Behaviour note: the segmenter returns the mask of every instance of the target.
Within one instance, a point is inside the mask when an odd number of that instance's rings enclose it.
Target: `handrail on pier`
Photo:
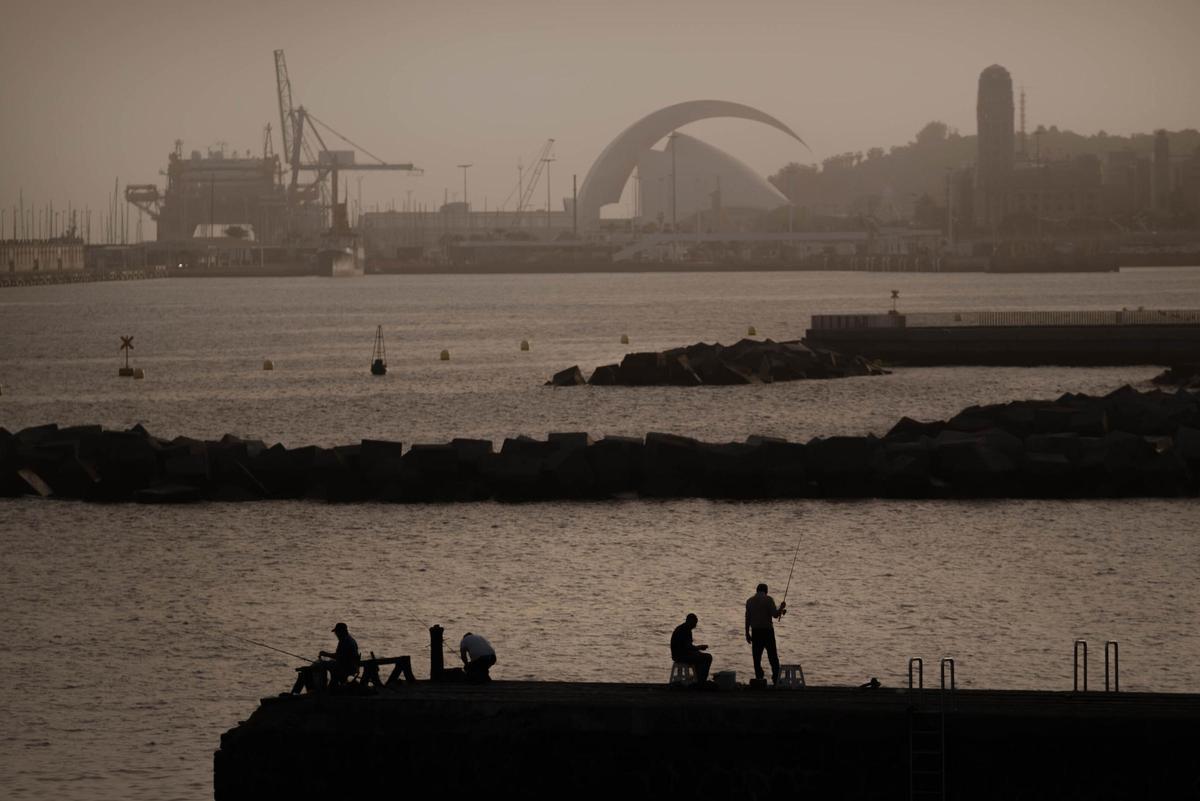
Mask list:
[[[1080,692],[1080,654],[1082,650],[1082,691],[1087,693],[1087,641],[1082,639],[1076,639],[1074,642],[1073,654],[1074,660],[1074,692]]]
[[[918,682],[916,689],[923,690],[923,660],[919,657],[911,657],[908,662],[908,686],[910,690],[914,689],[913,685],[914,669],[914,663],[917,669],[916,673]]]
[[[949,666],[950,679],[949,690],[956,690],[955,675],[955,659],[948,657],[942,657],[940,661],[941,683],[941,688],[943,691],[947,689],[946,680],[946,667]]]
[[[1105,692],[1110,692],[1110,645],[1112,653],[1112,692],[1119,692],[1119,643],[1116,641],[1105,641],[1104,646],[1104,672]]]

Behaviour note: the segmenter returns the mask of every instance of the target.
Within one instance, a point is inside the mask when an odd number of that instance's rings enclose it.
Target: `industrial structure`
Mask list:
[[[280,181],[281,167],[279,159],[267,147],[261,156],[229,154],[219,147],[206,151],[192,150],[189,156],[184,156],[182,140],[176,140],[174,149],[168,156],[166,191],[161,192],[156,184],[129,185],[125,189],[126,199],[156,222],[158,242],[181,242],[197,238],[221,238],[226,229],[236,229],[235,237],[263,244],[279,244],[293,240],[315,242],[321,226],[320,207],[309,202],[289,208],[287,191]]]
[[[314,264],[319,251],[331,249],[344,250],[352,234],[339,180],[339,174],[352,171],[389,171],[420,172],[410,163],[388,163],[356,144],[301,105],[295,105],[283,50],[273,52],[282,150],[275,152],[270,123],[265,129],[261,156],[227,154],[222,146],[203,153],[195,149],[185,158],[180,140],[168,158],[167,185],[162,192],[156,184],[133,184],[125,188],[125,199],[157,223],[157,245],[171,254],[167,262],[196,267],[198,260],[208,267],[264,264],[282,259]],[[326,138],[340,140],[346,149],[331,149]],[[367,163],[356,160],[357,151],[371,159]]]

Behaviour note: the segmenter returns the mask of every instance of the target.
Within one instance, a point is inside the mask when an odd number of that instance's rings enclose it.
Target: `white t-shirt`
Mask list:
[[[477,660],[485,656],[495,656],[495,651],[488,641],[482,636],[475,634],[469,634],[464,636],[460,644],[460,651],[466,651],[471,661]]]

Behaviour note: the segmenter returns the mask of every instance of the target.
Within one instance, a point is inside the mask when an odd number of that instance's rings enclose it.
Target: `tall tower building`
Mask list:
[[[976,225],[992,228],[999,225],[1005,214],[1005,198],[1014,166],[1014,104],[1012,78],[1003,66],[993,65],[983,70],[979,78],[977,104]]]
[[[1161,129],[1155,132],[1153,155],[1152,188],[1152,206],[1154,211],[1164,213],[1169,210],[1170,196],[1170,157],[1167,130]]]

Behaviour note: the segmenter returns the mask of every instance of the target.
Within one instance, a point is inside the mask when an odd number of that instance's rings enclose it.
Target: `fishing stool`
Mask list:
[[[779,680],[777,686],[781,688],[790,689],[804,689],[806,685],[803,669],[801,664],[792,664],[782,665],[781,667]]]
[[[689,662],[683,662],[675,661],[672,666],[669,682],[670,686],[686,687],[697,684],[697,678],[694,665]]]

